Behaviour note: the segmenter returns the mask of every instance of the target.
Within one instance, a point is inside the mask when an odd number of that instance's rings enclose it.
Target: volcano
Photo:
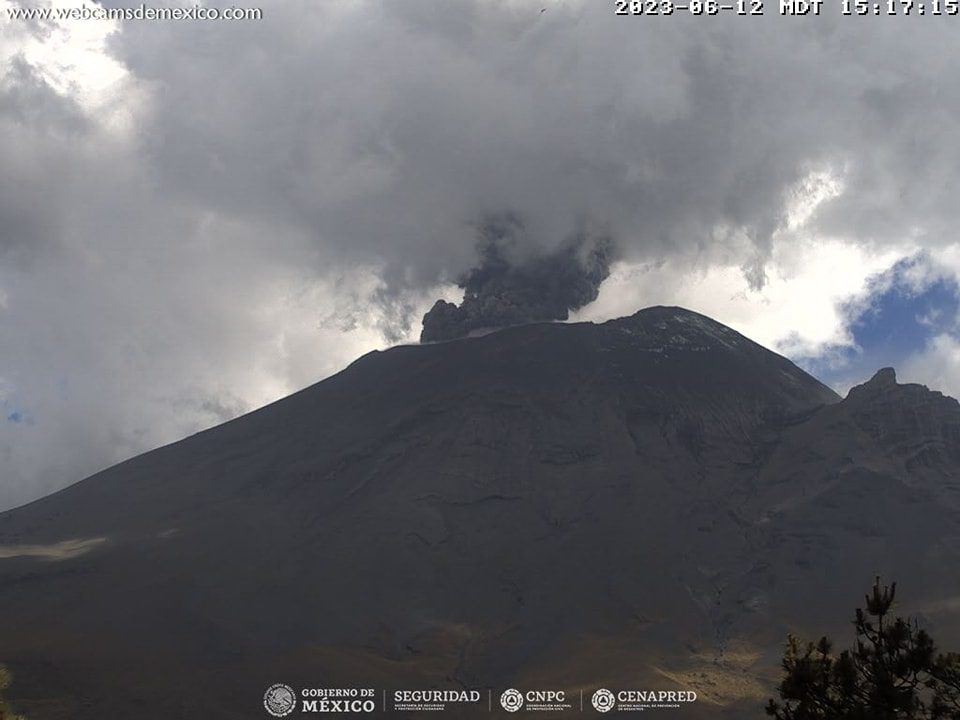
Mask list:
[[[657,307],[601,324],[532,324],[459,340],[369,353],[330,379],[235,420],[113,467],[32,504],[0,514],[0,659],[15,675],[9,700],[32,720],[71,718],[264,718],[263,691],[278,681],[294,687],[375,688],[378,697],[397,689],[481,689],[483,718],[505,688],[564,688],[569,699],[605,686],[696,690],[698,700],[670,717],[762,717],[786,634],[851,638],[851,611],[877,574],[898,581],[904,611],[913,613],[947,646],[960,643],[960,404],[920,385],[901,385],[887,368],[842,398],[794,364],[707,317],[678,308]]]

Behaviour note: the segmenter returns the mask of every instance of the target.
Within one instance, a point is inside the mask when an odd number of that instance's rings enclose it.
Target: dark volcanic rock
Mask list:
[[[960,635],[956,617],[960,544],[956,402],[916,386],[900,386],[886,370],[843,400],[793,364],[706,317],[677,308],[652,308],[606,324],[520,326],[479,338],[371,353],[330,379],[240,419],[116,466],[36,503],[0,515],[0,653],[17,675],[14,697],[33,720],[64,717],[258,717],[262,690],[278,680],[300,687],[506,687],[693,686],[706,699],[684,717],[755,716],[786,631],[847,633],[849,612],[876,573],[893,578],[949,647]]]
[[[919,465],[930,467],[960,465],[960,405],[956,400],[917,384],[897,385],[895,372],[891,367],[879,370],[869,382],[851,389],[848,400],[851,414],[858,426],[885,447],[890,455],[900,460],[909,468]]]

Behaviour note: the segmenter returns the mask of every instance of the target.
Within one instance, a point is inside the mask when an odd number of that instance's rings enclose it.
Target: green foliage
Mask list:
[[[932,637],[913,621],[897,617],[891,621],[889,616],[896,594],[896,584],[881,587],[878,577],[871,593],[866,596],[865,610],[858,608],[855,617],[856,639],[854,648],[834,655],[831,642],[825,636],[816,643],[804,643],[790,635],[782,664],[785,674],[779,686],[780,703],[771,699],[766,708],[767,714],[779,720],[960,720],[960,655],[955,653],[937,654]]]
[[[12,676],[8,669],[4,666],[0,664],[0,720],[27,720],[23,716],[15,714],[3,698],[2,693],[9,687],[12,682]]]

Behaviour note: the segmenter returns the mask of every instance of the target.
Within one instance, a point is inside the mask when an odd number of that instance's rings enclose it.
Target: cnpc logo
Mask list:
[[[523,693],[517,689],[511,688],[503,692],[500,699],[501,706],[507,711],[511,713],[519,711],[526,705],[531,709],[543,710],[547,706],[554,706],[566,703],[565,691],[559,690],[530,690]]]

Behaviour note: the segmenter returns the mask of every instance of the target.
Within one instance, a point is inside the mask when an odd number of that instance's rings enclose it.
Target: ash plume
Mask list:
[[[511,257],[523,234],[523,224],[513,217],[488,221],[481,230],[479,265],[461,276],[457,284],[466,291],[460,306],[439,299],[424,316],[420,342],[431,342],[455,339],[476,331],[526,323],[567,319],[571,310],[575,310],[596,299],[600,285],[609,276],[612,248],[609,238],[580,233],[550,252],[522,258]]]

